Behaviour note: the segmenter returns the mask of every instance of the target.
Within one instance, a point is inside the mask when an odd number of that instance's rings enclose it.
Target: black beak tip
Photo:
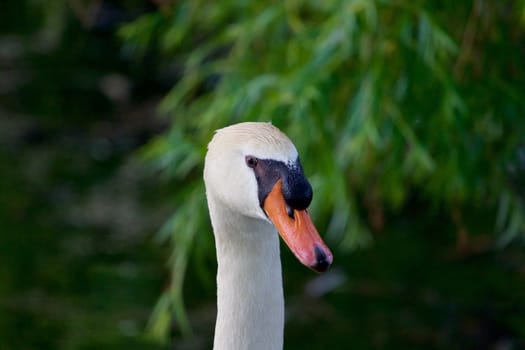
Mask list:
[[[332,257],[327,255],[323,249],[318,246],[315,246],[314,250],[316,258],[316,262],[313,266],[309,266],[315,271],[321,273],[327,271],[330,266],[331,266],[332,262]]]

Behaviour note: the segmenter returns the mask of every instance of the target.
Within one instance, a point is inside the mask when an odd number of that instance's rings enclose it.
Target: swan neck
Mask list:
[[[283,343],[284,313],[284,305],[281,266],[278,235],[273,226],[264,220],[249,218],[224,209],[219,214],[210,202],[210,211],[216,242],[218,266],[217,279],[217,301],[218,311],[215,331],[214,350],[236,349],[240,350],[275,349],[282,349]]]

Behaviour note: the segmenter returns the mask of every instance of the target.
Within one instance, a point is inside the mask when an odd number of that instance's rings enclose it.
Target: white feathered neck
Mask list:
[[[217,282],[218,313],[215,331],[214,350],[263,350],[283,349],[284,308],[281,266],[278,235],[274,227],[261,210],[257,196],[257,184],[252,171],[246,167],[244,157],[249,154],[266,159],[272,159],[284,162],[294,161],[297,157],[297,151],[289,139],[275,127],[268,123],[243,123],[219,130],[209,144],[204,173],[209,210],[215,237],[218,263]]]

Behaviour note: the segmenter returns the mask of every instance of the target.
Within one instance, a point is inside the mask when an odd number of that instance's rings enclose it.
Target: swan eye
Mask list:
[[[258,159],[256,157],[252,156],[246,156],[245,159],[247,166],[251,168],[255,168],[256,167],[258,163]]]

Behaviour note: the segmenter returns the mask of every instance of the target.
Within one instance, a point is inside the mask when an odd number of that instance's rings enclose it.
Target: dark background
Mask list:
[[[157,299],[170,285],[170,245],[153,238],[179,203],[172,196],[186,189],[183,181],[161,175],[138,155],[154,140],[175,127],[169,118],[159,114],[158,106],[171,88],[181,80],[183,63],[152,47],[137,57],[123,39],[116,34],[121,24],[137,20],[140,16],[164,11],[164,2],[130,1],[52,2],[42,5],[35,2],[2,1],[0,8],[0,350],[37,349],[211,349],[215,313],[214,266],[213,256],[189,261],[183,290],[193,336],[183,337],[178,321],[169,321],[169,333],[163,342],[147,332],[147,324]],[[401,209],[370,210],[362,193],[357,195],[361,202],[358,212],[371,230],[370,243],[343,250],[335,239],[327,241],[334,247],[335,265],[327,275],[317,276],[299,265],[284,246],[282,254],[287,318],[284,346],[289,349],[517,349],[525,347],[525,253],[521,228],[515,238],[502,242],[494,227],[495,207],[480,201],[466,200],[456,206],[433,202],[416,190],[409,194]],[[492,38],[525,60],[524,28],[501,14],[502,27],[517,35],[494,33]],[[524,150],[509,144],[514,151],[509,180],[516,195],[523,188]],[[512,93],[516,100],[525,99],[525,90],[519,88],[525,61],[516,61]],[[458,15],[453,23],[466,24],[459,16],[470,11],[450,12],[451,4],[437,7],[437,18]],[[518,14],[522,2],[507,1],[508,11]],[[499,167],[504,162],[494,153],[494,163],[484,163],[483,168]],[[514,139],[524,136],[523,129],[505,130]],[[486,94],[497,100],[503,95],[487,86]],[[309,170],[316,168],[311,158],[303,160]],[[470,61],[465,69],[470,74],[477,66]],[[201,88],[206,92],[215,86],[213,81]],[[204,39],[194,38],[196,47]],[[520,119],[522,110],[514,110]]]

